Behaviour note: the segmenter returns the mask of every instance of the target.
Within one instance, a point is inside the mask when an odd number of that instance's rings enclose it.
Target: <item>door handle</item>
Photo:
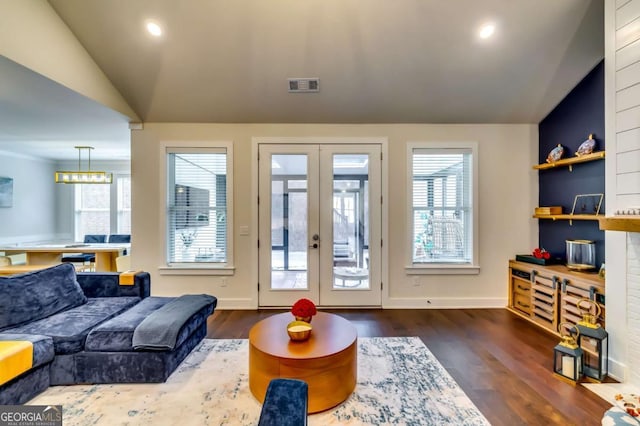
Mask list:
[[[313,243],[313,244],[308,247],[311,248],[318,248],[319,244],[318,246],[318,243]]]

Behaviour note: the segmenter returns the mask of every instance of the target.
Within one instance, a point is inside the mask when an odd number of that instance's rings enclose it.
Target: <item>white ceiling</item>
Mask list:
[[[50,4],[144,122],[415,123],[538,123],[603,57],[603,0],[304,0],[49,0]],[[123,129],[129,136],[124,117],[60,87],[50,87],[38,75],[17,76],[16,64],[0,61],[0,75],[4,81],[7,73],[23,82],[13,90],[0,86],[0,121],[0,150],[8,142],[25,147],[50,138],[52,148],[62,139],[83,140],[92,145],[106,144],[94,153],[117,145]],[[286,92],[289,77],[319,77],[319,93],[295,94]],[[161,39],[153,39],[143,30],[146,19],[158,21],[166,31]],[[475,34],[481,24],[492,20],[497,26],[493,38],[480,41]]]

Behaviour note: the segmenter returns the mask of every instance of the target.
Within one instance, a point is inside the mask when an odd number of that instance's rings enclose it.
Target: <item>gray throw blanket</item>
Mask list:
[[[214,302],[215,298],[209,295],[202,294],[200,295],[183,295],[169,302],[146,317],[135,329],[133,334],[132,345],[134,349],[138,350],[142,349],[159,350],[174,350],[179,332],[190,317],[201,309]]]

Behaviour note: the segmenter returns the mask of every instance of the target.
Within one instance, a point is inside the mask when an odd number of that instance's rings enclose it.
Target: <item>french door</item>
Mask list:
[[[321,306],[381,306],[381,149],[379,145],[287,144],[259,144],[259,306],[289,306],[299,298],[306,297]]]

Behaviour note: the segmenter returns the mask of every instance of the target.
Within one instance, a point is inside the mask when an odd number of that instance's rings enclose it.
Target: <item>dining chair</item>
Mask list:
[[[89,270],[93,269],[92,267],[95,263],[95,253],[75,253],[73,254],[68,254],[62,257],[61,261],[64,262],[81,263],[84,265],[89,264]],[[103,234],[85,234],[83,242],[87,244],[106,243],[107,236]]]

